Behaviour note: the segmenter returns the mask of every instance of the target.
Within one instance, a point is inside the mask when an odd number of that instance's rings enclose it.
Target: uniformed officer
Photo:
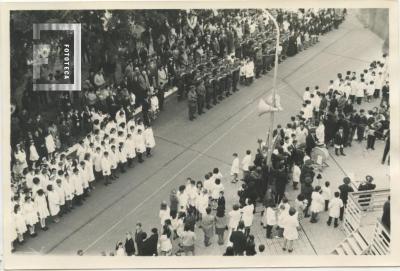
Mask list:
[[[227,97],[231,95],[232,85],[232,69],[230,66],[226,73],[225,88],[225,92]]]
[[[254,46],[255,56],[255,68],[256,78],[259,78],[262,70],[263,62],[261,47],[257,46],[255,48]]]
[[[195,119],[195,114],[197,106],[197,95],[195,86],[191,85],[189,88],[188,97],[188,102],[189,116],[189,120],[192,121]]]
[[[224,66],[221,66],[220,70],[218,74],[218,100],[220,100],[220,101],[224,99],[225,85],[225,80],[226,80],[224,72]]]
[[[202,78],[198,78],[200,79],[197,79],[197,86],[196,90],[197,94],[197,98],[198,114],[200,115],[204,113],[203,109],[204,109],[205,100],[206,96],[206,91],[203,79]]]
[[[211,102],[213,95],[213,86],[212,86],[210,74],[207,73],[204,78],[204,83],[206,91],[206,99],[205,101],[207,110],[212,108]]]
[[[217,68],[214,68],[212,72],[212,77],[210,82],[212,87],[212,92],[213,104],[215,105],[219,103],[218,98],[217,100],[218,92],[217,94],[219,85],[217,79],[218,73]]]
[[[240,64],[240,59],[236,58],[234,63],[234,67],[232,73],[232,91],[234,92],[240,90],[237,87],[238,83],[240,79],[240,68],[241,62]]]

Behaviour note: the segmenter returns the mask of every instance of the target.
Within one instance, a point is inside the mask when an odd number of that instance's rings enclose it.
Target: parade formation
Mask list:
[[[122,175],[134,178],[135,172],[153,156],[157,156],[155,123],[167,113],[167,107],[174,103],[187,103],[187,112],[180,112],[190,124],[218,106],[229,106],[229,97],[254,86],[258,80],[266,80],[274,67],[276,54],[279,64],[316,45],[322,37],[339,28],[347,16],[347,9],[249,10],[194,10],[148,11],[142,16],[133,12],[124,17],[118,12],[76,12],[82,20],[101,22],[88,31],[83,43],[83,65],[87,66],[82,92],[45,93],[31,91],[32,78],[27,78],[19,99],[12,96],[11,134],[12,247],[16,254],[34,237],[40,238],[44,231],[54,228],[65,217],[72,216],[75,208],[84,208],[90,196],[95,196],[98,185],[118,186],[118,180]],[[385,145],[381,158],[381,164],[390,164],[390,117],[388,56],[384,53],[381,59],[370,59],[363,70],[338,70],[336,78],[318,86],[311,79],[292,115],[285,125],[275,125],[271,128],[274,145],[270,146],[268,140],[258,140],[258,149],[251,143],[245,153],[236,153],[230,147],[226,150],[233,157],[229,172],[221,172],[221,166],[201,169],[203,176],[189,176],[161,202],[159,210],[148,210],[152,214],[159,214],[160,224],[146,226],[139,217],[121,240],[100,254],[115,256],[197,256],[198,240],[203,240],[204,250],[216,246],[224,247],[224,256],[243,256],[264,255],[270,240],[283,239],[282,253],[292,253],[304,223],[322,223],[337,228],[343,224],[349,192],[375,190],[373,172],[367,173],[361,184],[345,176],[337,187],[323,176],[329,158],[345,156],[353,145],[366,143],[365,151],[375,151],[375,141],[383,141]],[[120,39],[112,34],[125,17],[129,17],[129,35]],[[390,196],[381,220],[390,231]],[[91,32],[107,32],[105,43],[101,49]],[[270,16],[278,22],[280,34],[279,47],[274,46],[276,30]],[[261,227],[265,233],[262,240],[255,235],[256,227]],[[54,75],[48,75],[40,82],[51,82]],[[227,191],[233,189],[237,195],[226,197]],[[322,213],[327,213],[328,220],[321,221]],[[78,246],[78,256],[87,252]],[[144,226],[150,229],[146,234]]]

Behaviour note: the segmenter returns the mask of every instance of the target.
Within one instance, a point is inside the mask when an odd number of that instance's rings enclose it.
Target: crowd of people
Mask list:
[[[180,28],[166,20],[159,25],[149,25],[138,40],[121,49],[122,55],[93,65],[88,80],[83,81],[83,92],[72,95],[66,92],[61,93],[35,92],[30,91],[32,82],[28,82],[22,98],[22,106],[14,105],[11,118],[12,143],[11,172],[12,208],[15,238],[22,244],[27,232],[34,238],[38,223],[43,230],[47,230],[48,217],[52,217],[52,221],[58,222],[59,218],[83,203],[100,179],[107,185],[133,164],[135,157],[141,164],[144,155],[151,156],[151,150],[155,145],[151,122],[163,108],[165,90],[177,87],[179,100],[188,97],[189,107],[192,102],[192,97],[196,95],[195,109],[190,116],[193,120],[196,108],[201,115],[204,107],[209,108],[237,89],[238,83],[251,84],[253,77],[258,77],[269,69],[273,60],[273,27],[265,13],[259,10],[235,11],[222,10],[217,12],[206,13],[191,11],[179,19]],[[292,11],[276,10],[271,11],[277,18],[283,36],[279,50],[281,58],[293,55],[318,41],[318,36],[338,26],[343,19],[342,13],[332,9],[310,10]],[[56,116],[49,119],[37,111],[40,106],[56,102],[59,106]],[[79,141],[76,152],[71,156],[61,152]],[[219,192],[213,192],[213,205],[218,206]],[[142,110],[142,117],[138,119],[135,113],[140,106]],[[158,39],[159,31],[165,31]],[[204,209],[203,216],[208,214]]]
[[[312,159],[312,153],[315,147],[334,148],[336,156],[345,155],[344,149],[352,147],[353,138],[360,144],[366,141],[366,149],[374,150],[375,139],[386,140],[382,164],[388,156],[387,141],[390,135],[388,71],[385,54],[381,60],[371,62],[367,69],[360,72],[347,71],[345,77],[340,73],[324,90],[316,86],[314,90],[307,88],[303,96],[303,104],[301,112],[292,118],[285,128],[278,126],[274,133],[276,143],[269,166],[268,158],[262,141],[253,160],[252,150],[247,150],[242,160],[234,153],[230,174],[232,183],[237,183],[242,171],[241,188],[238,192],[238,201],[227,203],[224,196],[225,186],[230,184],[217,167],[207,173],[200,182],[188,177],[186,184],[171,192],[169,203],[162,202],[159,214],[161,227],[153,228],[151,237],[147,238],[139,224],[135,233],[129,233],[127,240],[117,242],[115,255],[149,255],[195,255],[196,240],[203,239],[205,247],[209,247],[217,236],[217,244],[227,246],[224,256],[243,255],[255,255],[257,251],[253,231],[254,227],[253,223],[256,206],[263,206],[261,222],[267,239],[284,238],[282,250],[291,253],[294,248],[293,242],[298,239],[300,226],[308,217],[310,223],[319,223],[322,212],[327,212],[328,219],[325,223],[336,228],[343,219],[349,195],[356,190],[361,191],[374,190],[376,186],[371,175],[367,175],[358,187],[354,187],[355,181],[346,176],[338,187],[333,188],[329,181],[324,181],[321,173],[314,166],[319,162]],[[390,228],[389,202],[385,204],[382,220],[386,227]],[[301,189],[295,198],[288,199],[288,185],[291,181],[294,191]],[[258,253],[263,253],[265,245],[261,243],[258,247]],[[233,204],[233,208],[227,212],[226,204]],[[204,237],[200,239],[199,232],[194,229],[200,229]],[[372,109],[370,103],[379,104]],[[127,250],[127,246],[135,248]]]

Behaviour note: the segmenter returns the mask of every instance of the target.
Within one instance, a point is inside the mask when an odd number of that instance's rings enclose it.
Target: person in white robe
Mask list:
[[[82,205],[83,187],[83,177],[84,179],[83,173],[78,168],[74,168],[73,171],[73,172],[70,178],[71,184],[73,185],[76,202],[77,205]]]
[[[155,146],[156,145],[152,128],[150,126],[146,126],[145,131],[144,129],[143,135],[145,140],[146,150],[146,156],[149,157],[151,156],[151,151]]]
[[[58,193],[54,191],[54,189],[52,185],[48,185],[47,187],[48,195],[48,202],[49,210],[50,214],[53,219],[53,222],[58,223],[59,221],[58,214],[59,216],[60,208],[60,199]]]
[[[83,160],[79,162],[79,169],[81,173],[82,178],[83,194],[83,200],[88,196],[89,182],[90,174],[89,169],[84,160]]]
[[[45,137],[45,145],[47,152],[49,160],[50,159],[53,157],[53,153],[54,153],[56,148],[55,141],[51,133],[49,131]]]
[[[14,165],[13,170],[16,175],[18,175],[22,174],[24,169],[28,167],[27,158],[27,156],[24,149],[22,148],[21,144],[17,144],[16,149],[16,150],[14,153],[15,162]]]
[[[14,223],[18,238],[18,241],[21,245],[24,241],[23,235],[27,230],[27,229],[24,216],[23,215],[20,205],[16,204],[14,207],[14,211],[12,217],[12,219]]]
[[[232,162],[230,174],[233,176],[232,183],[237,183],[238,181],[238,177],[240,170],[240,163],[237,152],[236,154],[235,152],[233,155],[234,158]]]
[[[101,162],[103,155],[100,147],[96,147],[96,150],[94,154],[93,153],[92,162],[93,160],[95,178],[96,180],[100,180],[103,176],[102,175],[102,169]]]
[[[65,178],[63,183],[62,184],[63,187],[65,192],[66,198],[66,205],[65,203],[66,208],[66,212],[70,212],[73,207],[73,201],[75,197],[74,192],[74,182],[72,174],[70,174]]]
[[[334,221],[334,226],[335,228],[338,227],[338,220],[340,216],[340,210],[344,205],[343,206],[343,202],[340,198],[340,194],[337,190],[334,194],[334,198],[331,200],[330,200],[328,208],[329,210],[328,215],[329,213],[329,219],[328,217],[327,225],[330,226],[333,218]]]
[[[298,233],[299,223],[296,209],[292,207],[290,207],[288,214],[285,219],[284,224],[284,229],[285,229],[283,233],[284,240],[283,249],[285,252],[287,249],[290,254],[293,250],[293,241],[298,239],[299,235]]]
[[[316,129],[316,136],[318,143],[318,144],[322,145],[324,144],[325,136],[325,127],[322,121],[320,121],[317,128]]]
[[[39,221],[37,212],[35,208],[35,204],[29,196],[25,196],[25,201],[21,208],[22,208],[22,213],[25,219],[25,222],[29,230],[30,236],[34,238],[37,234],[35,232],[35,226]]]
[[[241,211],[238,204],[234,204],[233,207],[233,208],[228,214],[228,220],[229,218],[228,227],[228,237],[227,239],[229,240],[231,233],[237,229],[239,222],[241,219]]]
[[[104,185],[106,185],[106,186],[112,182],[110,182],[111,170],[111,163],[109,159],[109,153],[106,151],[105,151],[102,158],[101,157],[101,162],[102,174],[104,178]]]
[[[311,214],[311,218],[310,222],[313,223],[319,222],[318,221],[318,214],[325,209],[324,208],[325,201],[321,193],[321,188],[320,186],[316,186],[314,192],[312,192],[311,199],[312,199],[310,207]]]
[[[250,228],[252,225],[254,216],[253,211],[254,213],[254,205],[248,201],[250,200],[248,199],[246,199],[246,204],[245,206],[241,208],[242,218],[243,221],[245,226],[245,234],[248,236],[250,233]]]
[[[139,163],[142,163],[143,161],[143,154],[146,150],[145,139],[142,133],[142,130],[138,128],[137,133],[134,137],[135,139],[136,154],[137,153]]]
[[[249,171],[249,167],[251,164],[252,159],[251,152],[252,151],[248,150],[247,149],[246,154],[242,160],[242,165],[243,175],[246,175]]]
[[[131,167],[132,167],[133,163],[133,161],[136,156],[135,140],[131,133],[128,133],[127,135],[127,139],[125,143],[125,147],[127,152],[127,158],[128,166]]]
[[[66,192],[64,186],[63,179],[60,179],[60,178],[56,180],[56,183],[54,187],[54,191],[58,194],[59,198],[60,208],[60,216],[62,216],[65,212],[66,194]]]
[[[95,179],[94,168],[91,157],[91,154],[87,154],[89,155],[86,155],[85,160],[86,168],[88,176],[89,188],[89,192],[94,189],[95,189],[94,183]]]
[[[37,150],[33,141],[31,141],[29,149],[29,161],[30,161],[32,166],[35,167],[36,162],[39,160],[39,156]]]
[[[49,215],[49,211],[48,209],[46,197],[44,192],[41,188],[37,191],[37,195],[35,199],[35,208],[38,214],[40,223],[42,230],[47,231],[48,229],[46,225],[46,219]]]
[[[197,194],[195,206],[199,213],[200,219],[205,215],[206,215],[206,208],[210,207],[209,206],[209,197],[207,189],[203,189],[201,193],[198,196]]]
[[[159,214],[160,222],[161,226],[164,226],[165,222],[167,219],[171,219],[170,214],[170,209],[165,201],[164,200],[161,204]]]

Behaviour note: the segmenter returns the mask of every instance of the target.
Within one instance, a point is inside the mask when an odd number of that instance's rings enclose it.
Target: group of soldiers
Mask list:
[[[196,112],[199,116],[204,113],[204,108],[210,109],[224,99],[239,90],[238,86],[245,78],[241,78],[240,71],[245,64],[246,60],[254,62],[254,67],[255,77],[258,78],[263,74],[270,70],[273,64],[275,51],[273,39],[266,39],[265,34],[260,34],[255,37],[246,41],[242,44],[240,52],[230,55],[223,59],[213,58],[208,62],[199,64],[189,71],[184,72],[180,74],[180,80],[178,80],[178,98],[187,95],[188,106],[189,110],[189,120],[194,121]]]

